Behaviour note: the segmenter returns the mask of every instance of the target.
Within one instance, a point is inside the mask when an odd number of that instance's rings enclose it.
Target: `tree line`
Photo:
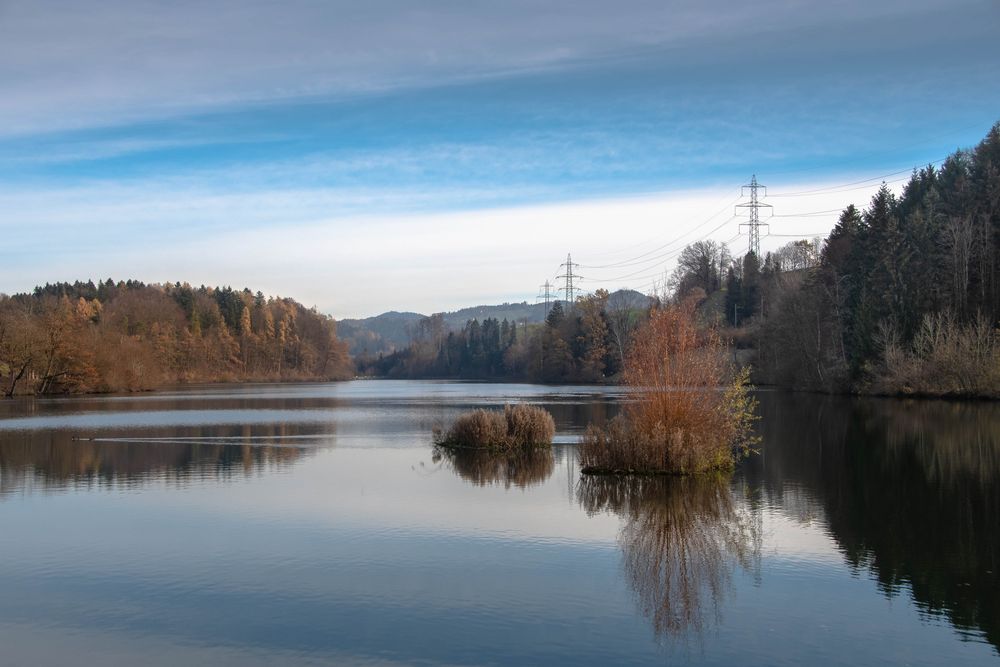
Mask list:
[[[306,379],[338,379],[352,376],[353,368],[344,344],[338,340],[334,320],[287,298],[266,297],[259,292],[181,284],[146,284],[134,281],[107,281],[46,284],[30,293],[0,296],[0,386],[4,395],[124,391],[144,390],[172,383]]]
[[[448,331],[440,314],[422,319],[412,333],[412,343],[407,347],[390,354],[356,359],[359,371],[375,376],[399,378],[450,378],[512,380],[553,383],[564,382],[604,382],[618,375],[621,370],[625,351],[632,333],[647,314],[647,308],[637,306],[627,293],[600,290],[581,298],[571,305],[556,300],[543,324],[528,324],[490,318],[469,320],[460,331]]]

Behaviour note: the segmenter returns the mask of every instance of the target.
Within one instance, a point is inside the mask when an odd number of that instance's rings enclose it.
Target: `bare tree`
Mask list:
[[[638,326],[641,316],[641,312],[635,308],[633,295],[625,290],[619,290],[609,295],[605,307],[605,312],[607,317],[612,339],[621,364],[624,367],[625,353],[632,335]]]
[[[728,248],[725,244],[710,240],[703,240],[688,245],[681,251],[676,268],[670,279],[670,286],[676,296],[682,297],[692,289],[700,287],[709,295],[721,288],[725,273],[732,261]]]
[[[790,271],[808,269],[818,266],[820,254],[819,250],[820,244],[819,239],[809,240],[804,239],[791,242],[777,250],[774,255],[779,267],[783,271]]]

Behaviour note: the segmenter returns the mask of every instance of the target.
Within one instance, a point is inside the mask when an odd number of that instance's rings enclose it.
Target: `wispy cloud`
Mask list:
[[[525,0],[511,2],[413,3],[402,0],[374,0],[366,3],[295,0],[276,2],[222,0],[194,3],[136,2],[121,0],[97,3],[54,0],[9,0],[0,7],[0,75],[6,100],[0,115],[1,132],[34,132],[56,127],[83,127],[249,102],[332,94],[347,95],[512,75],[622,57],[650,48],[676,48],[679,59],[693,65],[715,62],[735,66],[797,49],[792,59],[773,58],[775,65],[792,66],[809,52],[797,44],[801,31],[812,31],[813,48],[850,24],[852,46],[865,53],[879,47],[872,37],[894,49],[904,31],[876,29],[880,26],[937,12],[936,20],[917,23],[927,29],[911,36],[915,43],[965,16],[995,12],[995,4],[988,1],[918,1],[814,3],[773,0],[742,6],[719,0],[669,2],[640,0],[611,4],[597,0],[558,0],[541,5]],[[776,73],[759,72],[764,82]],[[882,57],[896,60],[886,49]]]

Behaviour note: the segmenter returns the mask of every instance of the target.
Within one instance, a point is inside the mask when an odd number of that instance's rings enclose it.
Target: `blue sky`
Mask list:
[[[379,0],[375,2],[0,2],[0,232],[0,291],[24,291],[39,282],[107,277],[231,284],[291,296],[338,316],[359,316],[394,308],[427,312],[477,303],[532,298],[569,251],[578,261],[624,259],[671,242],[697,240],[693,229],[726,205],[753,172],[776,193],[822,188],[912,168],[977,142],[1000,116],[1000,7],[994,1],[909,2],[590,2],[410,2]],[[877,179],[867,187],[779,201],[784,213],[830,210],[867,199]],[[637,284],[594,268],[588,287],[643,286],[651,275],[670,268],[668,258],[642,266]],[[826,232],[836,215],[784,220],[788,234]],[[739,231],[734,220],[714,235],[726,241]],[[788,237],[765,240],[775,248]]]

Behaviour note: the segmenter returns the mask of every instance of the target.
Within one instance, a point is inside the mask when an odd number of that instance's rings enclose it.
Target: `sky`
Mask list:
[[[718,0],[411,1],[221,0],[158,2],[135,0],[0,0],[0,292],[16,293],[47,282],[111,278],[242,287],[294,298],[341,319],[403,309],[427,313],[473,305],[534,299],[571,252],[584,287],[653,289],[685,243],[705,238],[728,242],[736,255],[747,250],[735,213],[742,186],[756,173],[774,209],[763,250],[829,231],[844,205],[866,203],[883,179],[898,191],[910,170],[976,144],[1000,117],[1000,4],[993,0],[913,0],[731,3]]]

